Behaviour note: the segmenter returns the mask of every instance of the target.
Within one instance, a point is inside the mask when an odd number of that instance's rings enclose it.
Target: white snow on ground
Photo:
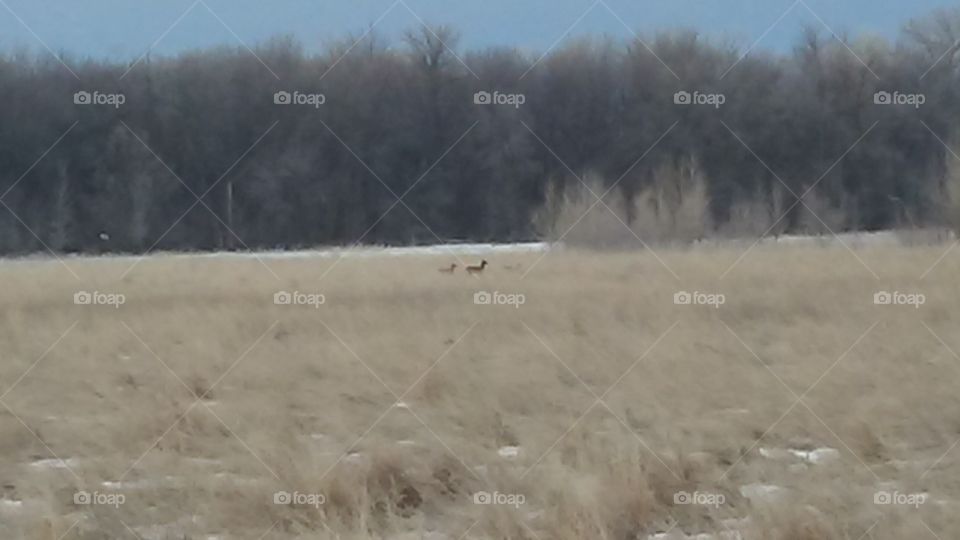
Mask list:
[[[9,510],[20,509],[23,505],[23,501],[19,500],[13,500],[3,498],[5,499],[0,499],[0,510]]]
[[[367,462],[367,458],[363,454],[359,452],[352,452],[343,458],[343,462],[355,465],[361,465]]]
[[[203,259],[248,259],[255,258],[266,260],[325,258],[360,258],[367,257],[441,255],[456,256],[479,256],[512,253],[528,253],[542,252],[563,247],[544,242],[498,244],[490,243],[450,244],[398,247],[375,247],[337,248],[310,250],[245,252],[155,252],[148,254],[150,258]],[[132,263],[143,258],[143,255],[66,255],[60,257],[65,261],[82,260],[125,261]],[[1,259],[1,263],[31,263],[57,261],[48,253],[39,253],[31,256]]]
[[[114,490],[135,490],[152,489],[160,487],[180,487],[185,481],[183,477],[170,475],[166,475],[159,479],[143,479],[128,481],[105,481],[101,482],[101,486],[107,489]]]
[[[839,451],[833,448],[827,447],[818,448],[811,450],[806,450],[790,448],[786,449],[772,448],[762,448],[758,449],[761,456],[769,459],[778,460],[788,459],[792,456],[799,459],[812,464],[821,464],[833,461],[840,457]]]
[[[779,244],[796,245],[808,244],[813,245],[819,244],[834,245],[846,244],[850,248],[859,247],[889,245],[897,245],[901,243],[900,237],[893,231],[877,231],[875,232],[840,233],[836,235],[828,234],[816,236],[782,235],[778,237],[764,239],[764,241],[771,241]]]
[[[773,448],[771,449],[761,447],[759,450],[759,454],[763,457],[769,459],[780,460],[785,459],[789,459],[790,455],[790,452],[784,449]]]
[[[259,252],[255,255],[262,259],[319,258],[398,256],[423,255],[480,255],[506,253],[540,252],[550,250],[551,244],[544,242],[501,244],[486,243],[464,244],[445,244],[421,246],[343,248],[320,250],[288,251],[273,251]],[[254,254],[243,252],[214,252],[210,253],[186,254],[177,254],[173,256],[227,258],[233,257],[242,258],[250,258]]]
[[[73,458],[61,459],[49,458],[47,459],[41,459],[34,461],[29,464],[32,467],[42,469],[66,469],[79,466],[79,461]]]
[[[370,246],[286,251],[282,250],[251,252],[246,251],[228,252],[153,252],[146,255],[136,254],[114,255],[64,255],[60,258],[66,261],[81,260],[124,261],[132,263],[145,257],[156,258],[258,259],[265,260],[325,258],[361,258],[368,257],[442,255],[453,256],[480,256],[513,253],[532,253],[563,249],[563,243],[537,242],[520,243],[456,243],[398,247]],[[693,245],[704,247],[775,246],[799,247],[806,246],[859,248],[901,245],[915,243],[949,243],[957,238],[952,231],[930,229],[929,230],[901,231],[847,232],[837,234],[768,236],[761,238],[710,238],[697,241]],[[0,257],[0,264],[33,263],[57,261],[50,253],[41,252],[32,255],[7,258]]]
[[[656,533],[648,535],[648,540],[742,540],[743,536],[739,531],[733,530],[723,531],[716,533],[702,533],[686,534],[681,531],[673,530],[675,531]]]
[[[808,451],[792,449],[789,450],[792,455],[811,463],[818,464],[833,461],[840,457],[839,451],[832,448],[825,447]]]
[[[517,457],[520,453],[520,447],[516,446],[504,446],[498,449],[498,455],[504,458],[511,459]]]
[[[758,483],[754,483],[741,486],[739,490],[742,496],[754,503],[758,503],[769,502],[776,499],[784,494],[784,488],[775,485]]]
[[[956,235],[951,231],[942,229],[895,230],[864,232],[843,232],[835,234],[809,235],[790,235],[768,236],[759,239],[755,238],[724,239],[720,238],[710,238],[698,241],[695,245],[720,247],[746,245],[789,247],[843,247],[851,249],[857,249],[887,246],[935,244],[945,244],[956,240]]]

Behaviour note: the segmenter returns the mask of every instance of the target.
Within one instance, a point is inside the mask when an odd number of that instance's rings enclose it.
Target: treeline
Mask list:
[[[536,217],[554,195],[576,187],[588,176],[627,203],[626,220],[643,219],[643,212],[661,212],[665,200],[680,206],[691,167],[704,182],[710,222],[721,228],[746,207],[774,216],[775,233],[809,228],[811,208],[840,231],[937,224],[945,220],[943,208],[960,112],[960,9],[909,24],[897,42],[871,37],[844,39],[812,30],[801,35],[790,54],[778,54],[707,42],[692,32],[668,32],[644,41],[582,40],[561,45],[541,58],[506,49],[461,51],[450,28],[418,29],[409,33],[404,45],[392,47],[372,33],[309,55],[290,39],[277,39],[254,48],[206,50],[124,64],[19,53],[0,56],[0,203],[0,252],[291,248],[316,245],[433,243],[439,240],[512,241],[539,236]]]

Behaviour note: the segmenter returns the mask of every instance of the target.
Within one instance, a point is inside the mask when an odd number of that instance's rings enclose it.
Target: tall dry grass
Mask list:
[[[713,230],[710,215],[706,180],[696,161],[692,158],[675,165],[668,164],[660,167],[653,173],[652,182],[635,197],[627,198],[618,186],[611,187],[595,174],[586,175],[582,182],[563,191],[551,191],[543,210],[536,220],[536,224],[546,238],[569,245],[605,249],[620,249],[642,245],[684,245],[703,238]]]
[[[767,192],[759,191],[751,195],[738,197],[731,205],[725,219],[713,220],[707,179],[693,157],[674,164],[662,164],[637,193],[627,196],[621,184],[612,185],[596,174],[588,174],[578,183],[548,192],[545,204],[534,220],[535,228],[545,239],[571,246],[594,249],[620,249],[657,246],[677,247],[706,242],[728,245],[730,241],[752,242],[757,239],[778,238],[782,235],[835,238],[840,235],[858,234],[848,228],[857,221],[857,208],[847,201],[831,201],[822,188],[814,187],[791,193],[784,185],[776,181]],[[925,220],[908,213],[899,198],[891,198],[900,208],[894,233],[903,246],[937,245],[955,238],[960,229],[960,160],[950,160],[947,165],[943,186],[928,202],[930,214]]]
[[[435,271],[450,260],[434,257],[275,260],[147,259],[127,274],[128,260],[70,260],[76,279],[55,262],[1,265],[0,462],[0,537],[29,539],[212,538],[647,539],[737,532],[749,539],[890,539],[959,536],[960,423],[957,257],[950,254],[922,279],[947,246],[847,250],[761,246],[747,253],[731,248],[631,253],[562,252],[497,256],[479,279]],[[924,293],[927,301],[918,308],[872,303],[879,290]],[[77,290],[125,294],[120,307],[73,304]],[[273,304],[277,290],[326,295],[320,307]],[[673,304],[678,291],[725,294],[720,307]],[[474,294],[483,291],[525,295],[521,306],[474,304]],[[920,506],[874,504],[876,493],[927,494]],[[474,504],[475,492],[524,495],[520,506]],[[119,506],[78,504],[73,498],[78,491],[126,497]],[[276,492],[323,495],[323,504],[274,504]],[[724,496],[717,506],[677,504],[679,492]],[[789,452],[833,448],[834,457],[813,464]]]

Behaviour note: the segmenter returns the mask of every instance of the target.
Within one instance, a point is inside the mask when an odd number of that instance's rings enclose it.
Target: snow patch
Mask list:
[[[793,455],[807,462],[815,464],[821,464],[833,461],[839,458],[840,454],[838,450],[828,447],[824,447],[808,451],[793,449],[789,449],[789,452]]]
[[[498,449],[498,456],[505,458],[510,459],[518,457],[520,452],[520,447],[516,446],[505,446]]]
[[[20,510],[23,506],[23,500],[0,499],[0,510],[8,510],[6,511],[15,510]]]
[[[770,484],[752,483],[740,487],[739,491],[742,496],[754,503],[761,502],[769,502],[778,498],[784,494],[785,489],[780,486]]]
[[[363,463],[366,459],[364,455],[359,452],[352,452],[346,456],[343,460],[346,462],[353,464],[359,464]]]
[[[245,259],[268,260],[327,258],[354,258],[437,255],[454,255],[475,256],[514,253],[530,253],[543,252],[563,247],[545,242],[530,242],[526,243],[457,243],[416,246],[388,247],[380,246],[370,246],[355,248],[338,248],[288,251],[282,250],[251,252],[154,252],[149,258],[202,259]],[[112,261],[131,262],[142,260],[142,255],[98,255],[80,254],[76,255],[61,256],[61,259],[76,260]],[[31,256],[0,259],[3,264],[32,263],[54,263],[58,261],[43,252]]]
[[[825,464],[839,459],[840,455],[839,451],[833,448],[826,447],[822,447],[811,450],[804,450],[792,448],[787,449],[769,448],[759,448],[759,454],[765,458],[775,460],[786,460],[792,457],[800,459],[805,462],[812,464]]]
[[[769,459],[778,460],[788,459],[791,455],[789,451],[775,448],[771,449],[761,447],[759,450],[760,455],[765,458]]]
[[[681,531],[675,531],[655,533],[647,536],[648,540],[742,540],[744,536],[738,531],[724,531],[716,533],[700,533],[686,534]]]
[[[50,458],[33,461],[29,465],[32,467],[40,469],[68,469],[74,467],[79,466],[79,460],[72,458],[62,459]]]

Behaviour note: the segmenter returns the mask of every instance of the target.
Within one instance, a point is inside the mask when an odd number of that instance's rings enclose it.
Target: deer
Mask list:
[[[454,274],[456,267],[457,269],[457,265],[456,263],[452,263],[448,266],[450,267],[444,267],[437,270],[441,273],[450,274]]]
[[[471,265],[466,267],[467,274],[479,274],[483,272],[484,268],[488,265],[488,260],[487,262],[484,258],[479,265]]]

